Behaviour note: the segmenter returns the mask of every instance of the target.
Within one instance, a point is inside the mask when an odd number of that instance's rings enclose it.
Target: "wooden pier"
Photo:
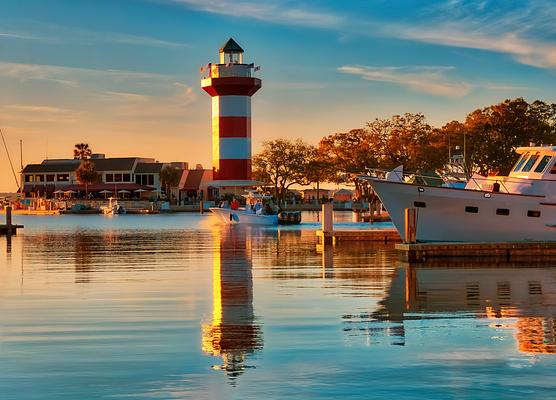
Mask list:
[[[12,224],[12,210],[11,206],[7,206],[5,210],[6,212],[6,223],[2,225],[0,225],[0,235],[5,235],[9,236],[14,235],[17,233],[17,229],[22,228],[23,228],[23,225],[20,225]]]
[[[322,229],[315,232],[318,239],[318,243],[322,245],[326,245],[330,244],[334,245],[339,242],[346,241],[365,241],[385,243],[396,243],[401,241],[401,238],[396,229],[361,229],[339,230],[335,230],[333,224],[333,204],[322,204]]]
[[[360,230],[334,230],[326,232],[322,230],[315,231],[318,238],[319,244],[334,244],[345,241],[364,241],[379,242],[387,244],[388,243],[397,243],[401,242],[401,238],[396,229],[378,229],[364,230],[358,229]]]
[[[495,243],[399,243],[394,246],[403,256],[405,260],[411,263],[421,263],[431,259],[452,258],[488,258],[492,260],[503,260],[507,262],[516,261],[530,261],[542,259],[551,259],[556,260],[556,242],[498,242]]]

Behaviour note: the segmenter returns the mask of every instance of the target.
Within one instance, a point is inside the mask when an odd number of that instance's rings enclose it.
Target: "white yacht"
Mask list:
[[[478,242],[523,241],[556,241],[556,145],[542,147],[520,147],[516,151],[521,155],[508,176],[492,176],[486,177],[476,174],[469,180],[464,188],[445,186],[430,186],[407,182],[402,174],[395,170],[388,174],[386,180],[375,177],[360,177],[368,180],[389,213],[392,221],[400,233],[404,238],[404,209],[409,208],[417,208],[417,240],[422,242],[431,241]]]

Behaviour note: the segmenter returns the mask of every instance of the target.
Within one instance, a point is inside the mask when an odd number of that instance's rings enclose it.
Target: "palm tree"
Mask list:
[[[90,158],[92,154],[92,151],[87,143],[80,143],[75,145],[74,152],[74,159],[76,159],[85,160]]]

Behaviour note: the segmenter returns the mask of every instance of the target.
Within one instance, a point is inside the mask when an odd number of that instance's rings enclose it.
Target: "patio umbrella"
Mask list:
[[[123,189],[121,190],[120,190],[116,193],[119,193],[123,195],[122,198],[125,198],[125,194],[127,194],[131,193],[130,191]]]
[[[77,192],[72,190],[68,190],[63,193],[70,195],[71,198],[71,194],[76,194]]]
[[[139,188],[141,189],[134,190],[134,192],[139,193],[148,191],[145,189]]]
[[[109,193],[112,193],[112,191],[108,190],[103,190],[98,192],[101,194],[104,194],[106,199],[107,196],[105,196]]]

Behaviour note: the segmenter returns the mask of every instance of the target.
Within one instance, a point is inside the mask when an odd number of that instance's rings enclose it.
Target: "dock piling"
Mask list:
[[[416,209],[414,208],[406,208],[405,211],[405,232],[404,230],[405,236],[405,243],[416,243],[416,232],[417,228]]]
[[[323,244],[325,245],[329,244],[333,244],[334,240],[333,231],[333,203],[326,203],[322,205],[322,224],[321,222]]]
[[[5,210],[6,210],[6,226],[9,232],[10,230],[11,232],[12,222],[12,207],[9,205],[8,205]]]

